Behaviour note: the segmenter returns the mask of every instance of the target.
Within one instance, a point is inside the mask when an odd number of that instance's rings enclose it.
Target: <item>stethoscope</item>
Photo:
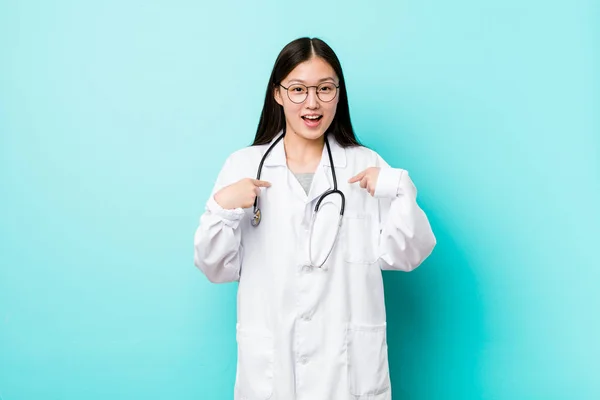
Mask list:
[[[332,176],[334,185],[334,188],[326,191],[320,196],[317,202],[313,213],[310,227],[308,251],[309,251],[309,261],[311,265],[320,268],[326,261],[330,255],[337,240],[343,218],[345,206],[345,196],[337,187],[337,180],[333,160],[329,143],[326,136],[324,140],[327,150],[330,163]],[[314,223],[321,204],[324,199],[331,194],[338,194],[341,199],[341,203],[339,219],[337,226],[336,234],[331,247],[325,258],[321,264],[317,265],[314,264],[312,258],[312,246],[311,246]],[[285,126],[283,132],[267,150],[263,156],[259,165],[256,179],[260,180],[263,165],[265,160],[273,148],[284,138],[286,131]],[[260,224],[262,216],[258,203],[259,195],[255,199],[253,207],[254,215],[251,221],[251,225],[256,227]]]

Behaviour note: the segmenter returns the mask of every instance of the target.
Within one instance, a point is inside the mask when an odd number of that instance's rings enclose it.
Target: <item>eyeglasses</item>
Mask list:
[[[282,87],[287,90],[288,98],[294,103],[299,104],[303,102],[307,99],[308,95],[308,88],[316,88],[316,94],[319,99],[324,102],[329,102],[335,99],[339,86],[331,82],[326,82],[316,86],[306,86],[302,84],[293,84],[288,87],[286,87],[281,84],[278,84]]]

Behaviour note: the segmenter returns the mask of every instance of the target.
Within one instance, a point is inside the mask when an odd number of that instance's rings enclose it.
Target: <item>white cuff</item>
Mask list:
[[[206,210],[222,218],[225,224],[231,226],[236,227],[245,214],[242,208],[230,209],[225,209],[220,206],[215,200],[213,195],[211,195],[206,205]]]
[[[375,191],[374,198],[393,198],[397,197],[401,179],[404,172],[404,170],[402,169],[386,167],[382,167],[380,170]]]

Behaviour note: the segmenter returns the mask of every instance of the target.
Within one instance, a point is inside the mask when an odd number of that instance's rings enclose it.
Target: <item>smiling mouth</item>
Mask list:
[[[302,119],[306,120],[307,121],[319,121],[323,117],[321,114],[320,116],[314,117],[303,116]]]

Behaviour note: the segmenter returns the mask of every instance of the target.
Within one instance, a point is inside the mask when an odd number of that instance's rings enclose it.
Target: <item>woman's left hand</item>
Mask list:
[[[373,196],[374,196],[378,178],[380,170],[380,167],[371,167],[366,169],[350,179],[348,183],[360,182],[360,187],[365,189]]]

